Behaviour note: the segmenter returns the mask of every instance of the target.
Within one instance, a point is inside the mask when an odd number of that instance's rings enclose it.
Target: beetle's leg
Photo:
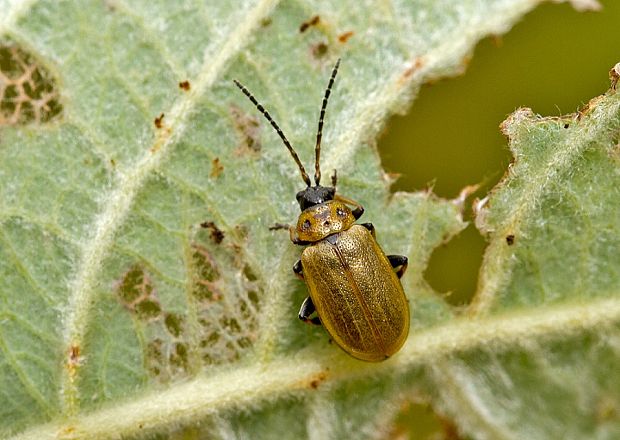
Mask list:
[[[369,230],[374,239],[375,237],[376,239],[376,234],[374,225],[371,223],[361,223],[363,224],[359,224]]]
[[[301,265],[301,260],[298,260],[293,266],[293,271],[298,278],[302,280],[304,280],[302,264]]]
[[[286,224],[279,223],[275,223],[274,225],[269,227],[269,230],[288,230],[289,232],[290,238],[293,243],[299,245],[305,245],[309,244],[309,242],[298,239],[296,228],[293,226]]]
[[[331,177],[332,188],[333,187],[335,189],[337,185],[337,171],[335,168],[333,174]]]
[[[396,273],[399,279],[404,274],[408,266],[408,259],[406,256],[396,255],[388,255],[387,257],[390,263],[394,269],[397,269]]]
[[[304,321],[305,323],[317,325],[321,325],[321,322],[318,316],[313,318],[309,317],[316,311],[313,303],[311,297],[308,296],[304,301],[301,306],[298,316],[300,320]]]
[[[364,212],[364,209],[362,205],[357,202],[353,200],[339,195],[335,195],[334,200],[340,201],[348,205],[354,206],[354,210],[353,208],[352,212],[353,215],[356,220],[360,218]]]
[[[292,227],[290,225],[281,223],[275,223],[274,225],[269,227],[269,230],[288,230]]]

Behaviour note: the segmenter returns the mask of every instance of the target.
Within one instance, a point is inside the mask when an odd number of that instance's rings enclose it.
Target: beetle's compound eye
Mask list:
[[[339,206],[336,210],[337,215],[340,217],[345,217],[346,215],[345,211],[341,208]]]
[[[303,222],[302,227],[303,230],[308,230],[311,226],[311,222],[307,219]]]

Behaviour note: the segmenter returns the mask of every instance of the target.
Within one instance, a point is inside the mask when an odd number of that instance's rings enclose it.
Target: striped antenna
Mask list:
[[[315,150],[315,173],[314,177],[315,183],[318,187],[321,178],[320,163],[320,150],[322,135],[323,123],[329,96],[337,74],[340,62],[339,58],[333,68],[331,76],[322,102],[322,106],[319,119],[318,126]]]
[[[309,188],[311,185],[311,181],[297,154],[278,125],[267,111],[256,99],[249,91],[246,87],[236,80],[233,80],[235,84],[250,100],[269,122],[276,131],[289,151],[296,163],[301,173],[301,177]]]

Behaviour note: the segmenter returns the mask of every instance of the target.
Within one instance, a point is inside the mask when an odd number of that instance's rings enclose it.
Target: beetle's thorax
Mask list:
[[[324,187],[320,185],[316,185],[314,186],[309,186],[303,190],[299,191],[296,196],[298,202],[302,211],[303,211],[316,205],[322,204],[333,199],[336,191],[334,187]]]
[[[342,202],[334,200],[330,200],[324,203],[318,204],[304,210],[300,215],[298,219],[296,230],[298,238],[302,241],[309,242],[317,242],[329,236],[349,229],[354,224],[355,219],[350,208]]]

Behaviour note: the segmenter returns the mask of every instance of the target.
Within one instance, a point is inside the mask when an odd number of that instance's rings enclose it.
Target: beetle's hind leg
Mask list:
[[[408,259],[406,256],[396,255],[388,255],[387,257],[390,263],[394,269],[398,269],[395,272],[400,279],[405,272],[408,266]]]
[[[304,301],[301,306],[298,316],[300,320],[304,321],[306,323],[316,325],[321,325],[321,322],[318,316],[311,318],[310,317],[316,310],[311,298],[308,296]]]

